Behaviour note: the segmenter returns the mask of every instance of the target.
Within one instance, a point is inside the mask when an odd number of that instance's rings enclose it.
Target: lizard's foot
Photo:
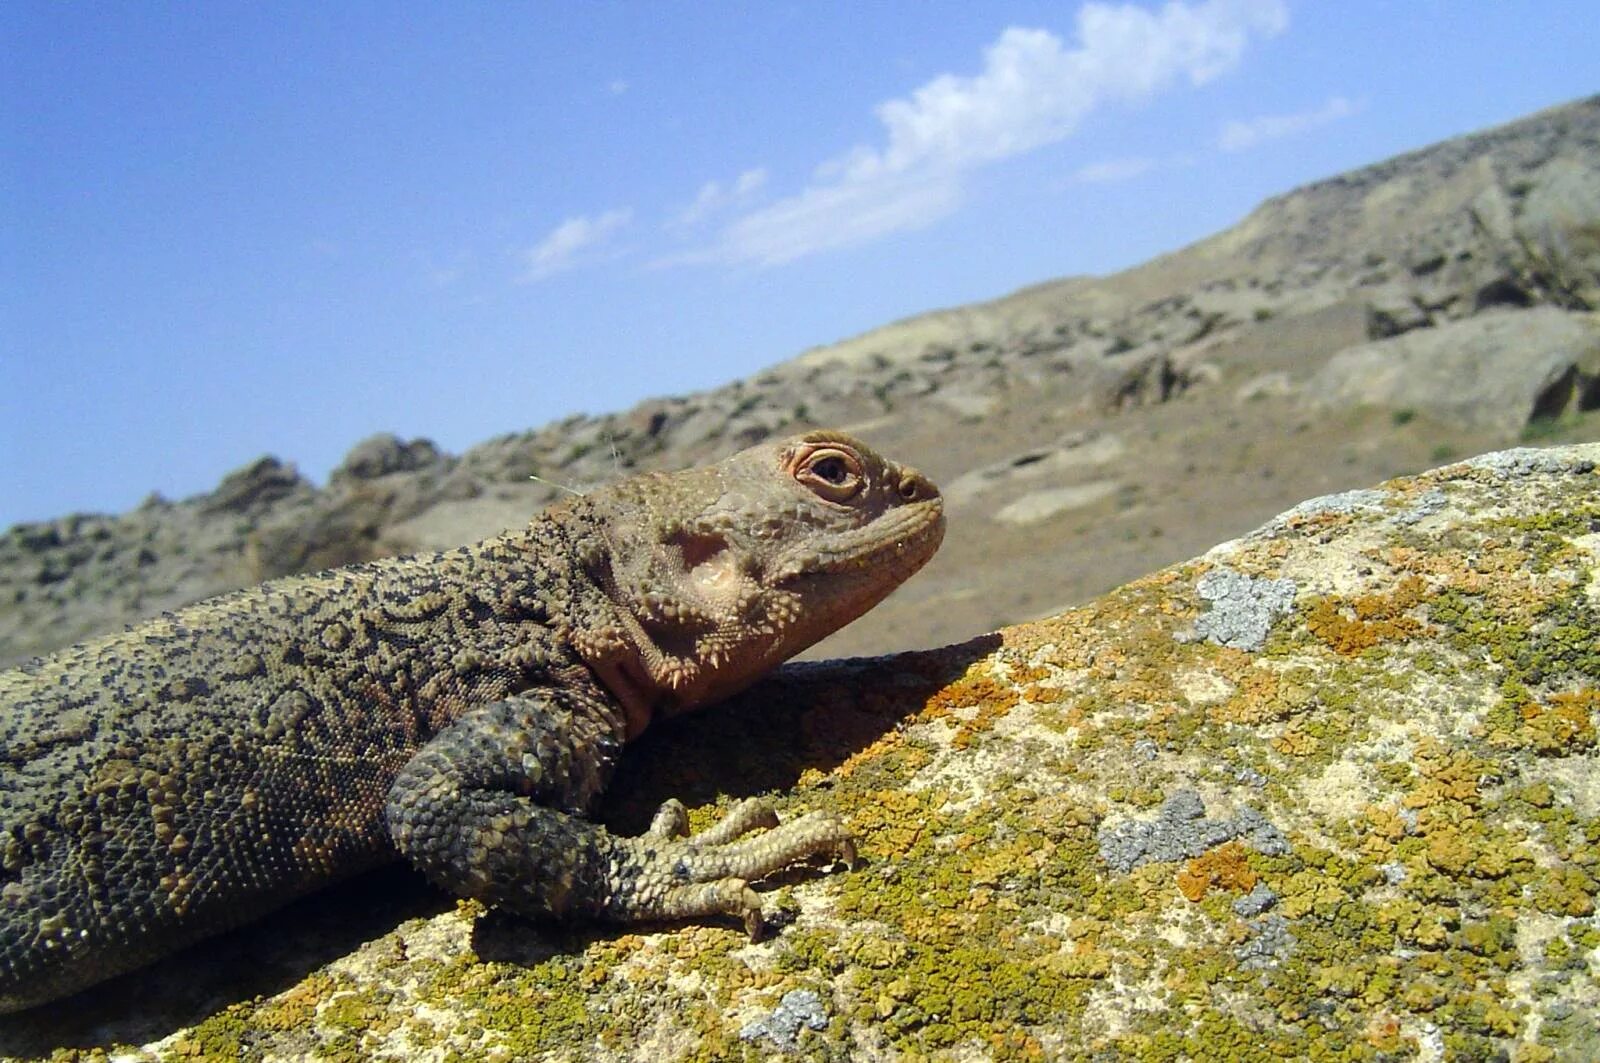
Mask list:
[[[645,835],[625,840],[622,866],[613,868],[613,882],[619,887],[606,914],[622,920],[651,918],[692,919],[720,915],[739,918],[754,941],[766,926],[758,895],[747,883],[811,856],[826,853],[853,867],[856,857],[853,839],[840,821],[830,813],[814,812],[782,824],[769,803],[755,798],[740,802],[718,823],[698,835],[689,836],[685,808],[675,799],[662,804]]]

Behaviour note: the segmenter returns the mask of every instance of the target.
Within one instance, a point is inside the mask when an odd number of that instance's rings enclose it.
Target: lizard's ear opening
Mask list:
[[[707,624],[714,626],[737,619],[751,596],[747,578],[741,569],[738,551],[731,548],[728,539],[719,532],[696,531],[681,533],[670,538],[669,545],[676,548],[680,569],[668,578],[673,590],[664,592],[675,600],[677,622],[688,625],[688,634],[702,631]],[[673,635],[662,633],[668,642]]]
[[[684,570],[692,570],[712,560],[727,550],[729,546],[727,539],[723,535],[707,532],[681,532],[668,540],[668,545],[677,547],[680,552]]]

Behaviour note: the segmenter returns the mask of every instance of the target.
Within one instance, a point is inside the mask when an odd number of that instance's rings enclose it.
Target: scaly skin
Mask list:
[[[942,502],[930,482],[839,433],[815,432],[699,469],[638,477],[551,508],[524,529],[445,553],[354,566],[224,595],[0,675],[0,1012],[22,1010],[131,969],[338,879],[403,855],[448,890],[531,915],[623,922],[732,915],[758,934],[762,908],[746,882],[815,853],[853,854],[847,831],[832,817],[817,812],[782,825],[762,802],[745,802],[713,830],[688,838],[682,807],[669,801],[645,836],[617,837],[584,818],[610,779],[620,748],[653,720],[720,700],[873,606],[930,558],[943,536]]]

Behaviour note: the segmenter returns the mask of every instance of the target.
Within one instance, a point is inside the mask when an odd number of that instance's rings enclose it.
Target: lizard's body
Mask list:
[[[817,813],[751,837],[739,836],[776,820],[753,802],[702,836],[685,839],[681,808],[670,802],[645,837],[617,838],[583,818],[609,780],[619,749],[652,719],[719,700],[872,606],[931,557],[943,532],[941,501],[928,481],[839,434],[815,433],[682,473],[639,477],[554,507],[524,529],[442,554],[369,563],[224,595],[0,675],[0,1012],[29,1007],[129,969],[401,853],[447,889],[527,913],[620,921],[731,914],[758,928],[760,905],[744,882],[816,851],[848,851],[848,836],[833,818]]]

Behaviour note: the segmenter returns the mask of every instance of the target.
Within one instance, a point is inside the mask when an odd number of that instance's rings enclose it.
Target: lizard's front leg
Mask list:
[[[530,915],[603,919],[616,922],[734,916],[756,937],[763,926],[759,898],[746,883],[810,855],[830,852],[853,862],[854,852],[848,833],[832,815],[816,812],[780,826],[771,808],[761,801],[743,801],[723,821],[699,836],[688,836],[682,805],[668,801],[644,835],[622,838],[581,817],[608,780],[621,743],[608,713],[578,693],[554,689],[535,691],[470,710],[418,752],[395,779],[385,810],[395,845],[432,880],[450,891]]]

